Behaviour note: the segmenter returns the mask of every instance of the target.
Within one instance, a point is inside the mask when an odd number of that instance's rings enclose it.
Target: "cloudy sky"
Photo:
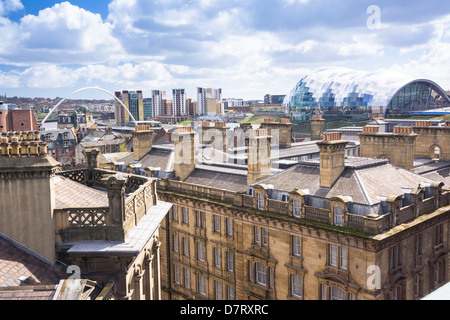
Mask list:
[[[265,93],[287,94],[303,76],[322,68],[349,70],[391,86],[400,86],[414,79],[423,78],[434,80],[446,90],[450,88],[450,1],[334,0],[124,0],[74,0],[62,2],[45,0],[0,0],[0,95],[36,97],[65,97],[81,87],[100,87],[110,91],[125,90],[143,90],[145,96],[150,96],[151,89],[170,90],[174,88],[186,88],[188,97],[196,99],[195,87],[223,88],[224,98],[263,99]],[[109,98],[105,93],[90,89],[74,96],[92,98]],[[373,4],[380,10],[369,10]]]

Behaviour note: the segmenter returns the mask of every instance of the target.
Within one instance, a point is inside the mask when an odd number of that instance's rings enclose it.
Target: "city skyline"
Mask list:
[[[286,95],[301,78],[318,69],[327,67],[354,72],[397,89],[415,79],[432,79],[446,90],[450,88],[450,82],[445,76],[450,70],[448,63],[450,42],[450,3],[436,1],[425,4],[419,1],[374,2],[364,1],[349,1],[344,4],[333,1],[285,0],[239,2],[235,1],[221,2],[212,0],[155,2],[151,1],[54,1],[0,0],[0,23],[2,46],[0,50],[0,86],[2,95],[30,97],[65,97],[77,89],[89,86],[101,87],[111,92],[128,88],[143,90],[149,98],[151,90],[170,91],[175,88],[185,88],[187,97],[196,98],[196,87],[223,88],[223,98],[242,98],[246,100],[263,100],[265,94]],[[88,91],[78,94],[73,98],[110,98],[103,93]]]

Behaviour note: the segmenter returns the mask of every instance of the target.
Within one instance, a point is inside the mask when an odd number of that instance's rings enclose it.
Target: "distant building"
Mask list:
[[[164,99],[162,101],[162,109],[161,107],[162,114],[160,115],[165,116],[172,116],[173,108],[173,102],[172,100]]]
[[[207,113],[207,99],[213,99],[219,101],[219,104],[222,100],[222,89],[202,88],[198,87],[197,90],[197,113],[200,115],[206,115]]]
[[[43,131],[41,134],[41,140],[47,142],[48,154],[49,156],[54,158],[55,160],[59,162],[64,170],[68,170],[74,167],[76,163],[76,154],[75,150],[77,145],[77,137],[73,128],[68,128],[64,129],[56,129]]]
[[[197,113],[197,102],[196,102],[191,99],[186,99],[186,106],[188,114],[188,115],[193,116],[195,116]]]
[[[156,90],[152,90],[152,116],[155,117],[163,115],[162,107],[163,101],[163,100],[165,97],[165,91]]]
[[[153,99],[151,98],[145,98],[143,99],[144,113],[144,120],[149,120],[153,118]]]
[[[185,89],[174,89],[172,90],[173,96],[172,111],[172,115],[176,116],[185,115],[187,114],[186,102]]]
[[[24,131],[39,130],[38,123],[32,109],[26,110],[21,110],[17,105],[13,104],[7,104],[0,101],[0,132],[20,131]]]
[[[115,93],[116,96],[127,108],[136,121],[144,121],[144,111],[143,94],[141,90],[135,91],[131,91],[124,90],[124,91]],[[116,119],[117,123],[122,124],[130,122],[133,120],[130,115],[122,105],[115,100]]]

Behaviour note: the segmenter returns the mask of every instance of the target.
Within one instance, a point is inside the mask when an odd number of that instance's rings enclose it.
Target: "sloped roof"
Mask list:
[[[106,193],[100,191],[83,185],[61,176],[55,176],[54,180],[55,190],[55,208],[61,208],[88,207],[107,207],[109,204],[108,198]]]
[[[398,167],[389,164],[384,160],[380,160],[364,158],[352,158],[350,157],[346,159],[346,168],[339,178],[331,188],[324,188],[320,186],[320,170],[318,160],[305,161],[293,167],[278,174],[256,182],[253,184],[263,183],[267,185],[272,185],[275,190],[290,192],[297,188],[301,190],[309,190],[309,194],[315,196],[325,198],[329,198],[337,196],[350,196],[355,203],[370,205],[381,202],[378,197],[383,197],[395,195],[400,195],[404,193],[403,188],[416,188],[419,184],[432,182],[432,180]]]
[[[246,171],[239,174],[237,170],[233,170],[225,168],[221,168],[215,167],[208,168],[205,166],[201,166],[201,168],[196,168],[189,176],[184,182],[188,183],[193,184],[225,190],[237,192],[243,192],[247,190],[247,173]]]

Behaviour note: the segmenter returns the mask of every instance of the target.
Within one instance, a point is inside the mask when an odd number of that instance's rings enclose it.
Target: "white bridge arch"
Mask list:
[[[137,125],[137,122],[134,117],[129,110],[123,103],[123,102],[110,92],[102,88],[98,87],[86,87],[77,90],[73,92],[68,96],[64,98],[59,102],[53,108],[47,115],[42,122],[43,125],[47,120],[50,115],[66,100],[71,96],[81,91],[93,89],[102,91],[110,95],[111,96],[123,106],[129,115],[133,122]]]

